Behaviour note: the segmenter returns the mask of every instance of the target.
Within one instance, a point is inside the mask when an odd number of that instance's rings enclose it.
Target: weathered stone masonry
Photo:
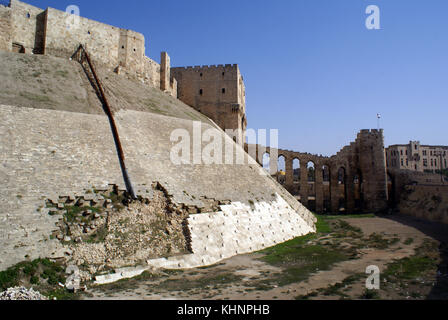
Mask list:
[[[9,7],[0,5],[0,50],[14,51],[22,53],[43,54],[66,58],[70,58],[81,43],[95,63],[99,63],[116,72],[132,78],[136,78],[146,84],[158,88],[178,99],[178,85],[180,90],[179,99],[207,115],[223,129],[235,129],[236,141],[242,144],[245,129],[247,125],[245,109],[245,89],[243,79],[237,65],[176,68],[171,68],[170,56],[162,51],[160,64],[146,56],[145,39],[143,34],[130,30],[122,29],[80,17],[76,24],[73,15],[51,8],[43,10],[16,0],[11,0]]]
[[[193,257],[183,257],[182,266],[192,266],[203,261],[195,259],[205,251],[206,264],[236,253],[281,242],[314,230],[315,217],[274,181],[257,165],[189,165],[177,166],[170,161],[170,152],[174,143],[170,140],[170,132],[181,127],[192,135],[194,129],[193,121],[150,113],[127,110],[119,110],[115,115],[129,170],[137,196],[147,197],[153,183],[158,182],[165,190],[172,203],[200,209],[196,214],[190,213]],[[0,202],[0,271],[21,261],[27,256],[31,259],[42,257],[59,258],[65,256],[65,248],[55,239],[48,238],[57,229],[58,217],[49,215],[44,199],[57,199],[61,196],[86,196],[86,190],[107,188],[109,184],[116,184],[121,191],[125,189],[107,116],[0,105],[0,199],[5,200]],[[202,226],[202,215],[214,217],[226,212],[231,210],[235,219],[221,220],[221,224],[206,223]],[[221,247],[211,239],[220,232],[224,232],[226,247]],[[215,199],[229,205],[221,205],[219,210],[209,207],[207,199]],[[235,159],[242,154],[248,164],[247,155],[242,148],[235,146]],[[260,224],[263,232],[269,231],[269,224],[277,231],[275,235],[266,233],[265,238],[261,237]],[[218,130],[217,134],[227,143],[232,139]],[[260,238],[251,245],[250,234],[260,234]],[[202,133],[214,127],[202,123]],[[226,230],[242,231],[231,234],[232,242],[226,240],[230,236]],[[202,239],[208,235],[208,243],[201,246]],[[256,217],[267,217],[273,220],[266,226],[267,220]],[[292,226],[288,226],[288,220],[295,221]]]
[[[120,73],[124,73],[155,87],[161,88],[161,69],[160,65],[145,55],[145,40],[143,35],[137,32],[108,25],[81,17],[75,22],[73,15],[51,8],[43,10],[16,0],[11,0],[9,7],[0,6],[0,49],[24,53],[43,54],[66,58],[70,58],[80,44],[86,47],[94,61]],[[177,98],[176,82],[171,82],[164,90]],[[164,71],[169,73],[169,56],[165,53],[161,53],[162,65],[168,64]]]
[[[216,122],[221,128],[234,130],[236,143],[243,144],[244,136],[247,126],[245,96],[245,86],[238,65],[220,65],[216,66],[204,66],[171,68],[171,70],[178,83],[178,90],[179,99],[201,112]]]

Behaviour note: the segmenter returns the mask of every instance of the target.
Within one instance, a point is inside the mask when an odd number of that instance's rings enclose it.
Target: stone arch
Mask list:
[[[270,153],[268,152],[264,152],[262,158],[262,165],[263,169],[265,169],[269,174],[270,172]]]
[[[276,177],[277,175],[277,180],[281,185],[285,185],[286,183],[286,157],[282,154],[280,154],[277,160],[277,170]]]
[[[300,161],[296,156],[293,160],[293,182],[295,183],[299,183],[300,181]]]
[[[308,182],[315,182],[316,180],[316,166],[314,161],[310,160],[307,163],[307,168],[308,178]]]

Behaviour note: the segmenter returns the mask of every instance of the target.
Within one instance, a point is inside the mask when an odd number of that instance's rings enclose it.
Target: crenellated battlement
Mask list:
[[[175,67],[171,68],[173,69],[180,70],[193,71],[200,72],[198,71],[211,70],[233,69],[238,68],[238,64],[229,64],[221,65],[223,64],[220,64],[216,65],[209,65],[195,66]]]
[[[242,138],[247,126],[245,106],[245,88],[243,80],[237,64],[212,65],[181,67],[172,68],[172,73],[178,82],[179,99],[203,113],[214,121],[223,129],[230,129],[239,131],[237,142],[242,144]]]

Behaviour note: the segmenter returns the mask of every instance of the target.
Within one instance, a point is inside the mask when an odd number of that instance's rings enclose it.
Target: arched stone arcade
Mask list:
[[[341,161],[334,157],[327,157],[284,150],[275,150],[277,155],[277,159],[273,159],[270,155],[272,150],[268,147],[264,148],[262,162],[263,168],[269,172],[278,182],[303,204],[310,209],[318,213],[340,213],[362,211],[364,198],[363,195],[363,178],[361,172],[357,167],[352,175],[353,170],[347,161]],[[258,153],[256,158],[259,159]]]

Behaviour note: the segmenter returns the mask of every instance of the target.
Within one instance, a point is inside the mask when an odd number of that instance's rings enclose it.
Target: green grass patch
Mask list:
[[[94,234],[90,235],[88,239],[84,241],[87,243],[103,243],[109,233],[107,228],[106,225],[99,227],[98,229]]]
[[[32,261],[27,261],[19,263],[11,267],[4,271],[0,272],[0,291],[3,291],[9,288],[19,286],[32,287],[46,296],[50,296],[50,292],[58,292],[61,294],[64,292],[66,298],[74,296],[65,290],[59,287],[58,283],[65,283],[66,279],[65,271],[64,267],[60,263],[54,262],[48,259],[37,259]]]
[[[69,72],[65,70],[57,70],[55,73],[55,75],[61,77],[66,78],[68,76]]]
[[[72,223],[76,221],[76,219],[82,217],[82,213],[90,209],[93,213],[97,213],[101,212],[101,209],[96,207],[90,207],[70,206],[66,206],[64,207],[65,211],[64,216],[66,220],[66,222]]]
[[[365,289],[365,290],[361,296],[360,298],[366,300],[379,300],[381,298],[379,293],[378,290]]]
[[[374,214],[340,214],[338,215],[321,215],[324,219],[329,220],[339,219],[358,218],[376,218],[376,215]]]
[[[47,103],[51,103],[52,101],[48,96],[44,95],[40,95],[27,92],[21,92],[19,95],[22,97],[35,102]]]
[[[384,276],[392,278],[407,279],[414,279],[423,275],[427,272],[433,270],[437,267],[437,262],[432,259],[428,257],[413,256],[406,258],[400,260],[389,264],[385,272],[384,271]]]
[[[316,225],[316,233],[321,234],[327,234],[331,232],[332,230],[328,222],[326,220],[328,219],[324,216],[320,215],[316,215],[317,220]]]
[[[321,245],[310,245],[309,242],[321,236],[331,233],[332,231],[331,227],[325,219],[321,216],[317,216],[317,224],[316,222],[317,233],[302,236],[259,252],[264,254],[261,260],[269,264],[279,267],[283,269],[282,273],[273,275],[270,279],[259,282],[256,286],[263,286],[266,290],[274,283],[281,286],[305,280],[314,272],[322,270],[329,270],[331,266],[335,263],[349,259],[348,255],[340,250],[334,249]]]
[[[380,234],[374,233],[369,236],[369,237],[366,241],[366,243],[369,247],[379,249],[385,249],[392,245],[396,244],[396,243],[400,242],[400,239],[395,237],[396,238],[389,239],[385,238]]]
[[[259,252],[265,254],[263,260],[273,263],[280,257],[285,254],[290,254],[295,252],[297,248],[305,244],[311,240],[315,239],[319,236],[330,233],[332,231],[330,226],[322,217],[317,215],[316,229],[317,230],[315,234],[308,234],[277,245],[263,250]]]
[[[274,281],[280,286],[282,286],[306,280],[312,273],[323,270],[329,270],[332,265],[338,262],[349,259],[347,256],[339,251],[328,249],[318,245],[312,246],[301,247],[282,256],[272,257],[265,261],[276,266],[283,267],[283,271]]]
[[[416,250],[416,254],[413,256],[401,259],[388,264],[386,269],[383,273],[384,276],[392,280],[396,279],[401,280],[413,280],[424,276],[429,273],[436,271],[440,262],[438,242],[428,240],[426,239],[422,245]]]
[[[341,298],[345,298],[349,297],[340,290],[347,288],[356,282],[358,282],[366,275],[362,274],[355,274],[346,278],[341,282],[330,286],[328,288],[319,290],[323,295],[328,296],[340,296]]]

